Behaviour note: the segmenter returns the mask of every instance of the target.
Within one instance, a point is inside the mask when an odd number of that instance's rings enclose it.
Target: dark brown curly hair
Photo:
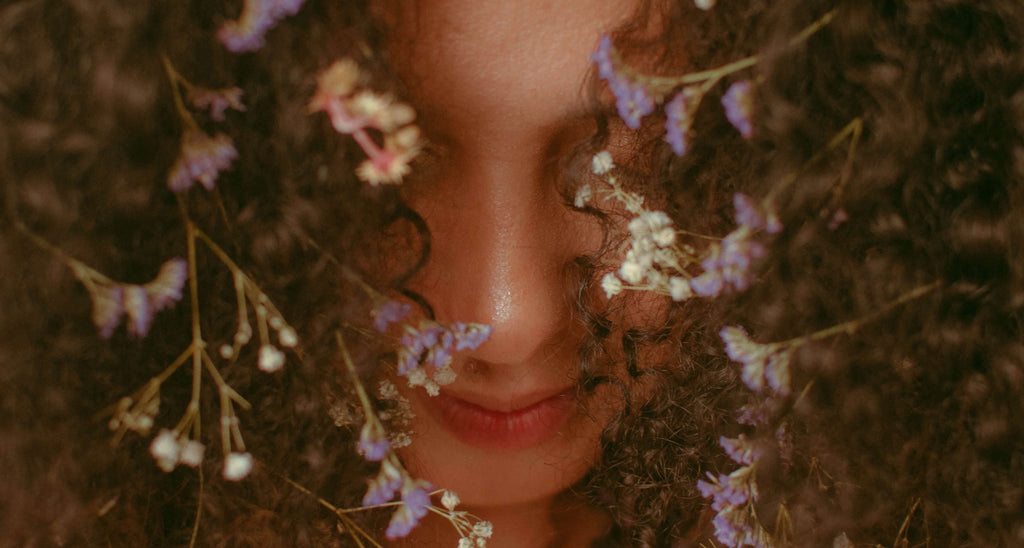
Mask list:
[[[855,545],[1012,546],[1024,544],[1024,350],[1020,329],[1024,302],[1024,196],[1024,6],[1016,0],[722,0],[709,12],[682,0],[664,8],[651,2],[615,38],[628,57],[660,43],[664,68],[711,67],[757,52],[762,60],[747,76],[756,84],[755,138],[744,141],[713,106],[727,83],[711,91],[695,120],[695,138],[685,157],[675,157],[660,137],[638,143],[630,183],[659,204],[683,228],[724,235],[732,225],[732,193],[772,196],[785,230],[772,240],[751,290],[714,300],[671,305],[652,325],[622,325],[617,310],[590,301],[602,254],[575,260],[578,315],[590,334],[580,347],[581,389],[617,383],[627,404],[605,429],[599,463],[573,491],[610,513],[615,525],[599,546],[673,546],[713,540],[710,503],[695,488],[698,477],[731,470],[717,439],[746,431],[762,449],[757,514],[778,545],[829,546],[843,532]],[[396,224],[407,223],[420,245],[406,260],[412,273],[429,252],[429,233],[393,188],[367,186],[352,175],[363,153],[306,109],[318,72],[342,55],[357,58],[373,88],[403,93],[384,46],[387,31],[369,15],[369,1],[311,1],[267,34],[267,45],[255,53],[232,55],[215,38],[220,25],[240,13],[239,1],[15,0],[0,6],[0,201],[0,333],[0,546],[219,546],[343,546],[350,542],[316,500],[283,482],[285,476],[338,506],[357,506],[372,470],[353,449],[358,432],[336,427],[326,411],[350,390],[332,338],[339,329],[358,341],[371,303],[343,272],[373,272],[368,264]],[[302,347],[279,376],[254,373],[256,356],[244,353],[222,373],[254,406],[242,418],[247,444],[260,463],[244,483],[225,482],[213,457],[196,470],[161,471],[151,464],[147,438],[128,435],[112,450],[103,409],[148,381],[190,344],[186,303],[157,315],[150,337],[98,337],[89,317],[90,297],[65,266],[27,238],[22,226],[118,281],[141,284],[186,247],[181,206],[256,280],[302,337]],[[201,124],[232,135],[240,157],[211,192],[190,191],[181,205],[163,183],[178,153],[182,128],[162,62],[164,56],[197,85],[244,88],[247,111]],[[722,325],[744,325],[758,341],[782,341],[858,318],[870,318],[857,329],[804,346],[793,358],[793,396],[769,402],[767,427],[738,426],[735,409],[750,399],[717,334]],[[230,273],[200,252],[201,320],[213,346],[228,341],[235,328],[235,296]],[[608,118],[596,109],[597,130],[563,160],[566,202],[608,134]],[[157,424],[170,423],[190,399],[190,378],[164,382]],[[859,118],[863,129],[843,185],[847,146],[821,153],[837,132]],[[797,48],[790,39],[831,9],[834,21]],[[368,379],[382,350],[369,341],[354,349]],[[656,41],[636,37],[655,9],[665,28]],[[908,291],[937,282],[938,288],[896,308],[886,306]],[[406,276],[383,280],[366,277],[381,289],[401,290]],[[386,516],[368,514],[363,525],[379,531]],[[217,424],[215,410],[203,409],[203,424]],[[215,427],[202,440],[215,447]]]

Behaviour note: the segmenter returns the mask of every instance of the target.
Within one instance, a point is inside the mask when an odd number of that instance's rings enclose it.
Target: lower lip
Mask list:
[[[534,447],[555,436],[565,425],[574,407],[571,390],[548,398],[524,408],[509,412],[493,411],[444,394],[426,398],[428,404],[445,428],[461,441],[469,445],[485,449],[516,450]]]

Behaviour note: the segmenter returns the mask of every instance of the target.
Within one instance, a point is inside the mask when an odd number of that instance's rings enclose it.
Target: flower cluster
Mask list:
[[[208,110],[211,118],[216,121],[224,121],[226,117],[225,113],[229,108],[238,111],[245,111],[246,107],[241,100],[243,93],[241,88],[235,87],[220,89],[210,89],[193,86],[188,92],[189,103],[197,109]]]
[[[677,79],[645,75],[634,70],[623,62],[608,36],[603,36],[592,58],[597,67],[599,77],[606,81],[615,98],[619,116],[629,129],[639,129],[645,116],[649,115],[674,92],[673,98],[664,104],[666,140],[677,155],[684,155],[688,148],[688,134],[696,112],[705,96],[722,78],[752,65],[753,61],[749,59],[696,75],[688,75]],[[754,133],[751,118],[753,112],[752,91],[749,81],[741,80],[732,84],[722,98],[722,104],[727,120],[747,139]],[[715,2],[697,0],[697,6],[703,9],[710,9]]]
[[[491,523],[486,521],[478,521],[471,523],[469,514],[464,511],[459,511],[455,509],[461,502],[456,494],[449,490],[443,490],[441,499],[442,505],[447,513],[447,517],[461,536],[458,543],[457,548],[485,548],[488,540],[493,534],[493,527]]]
[[[167,182],[169,188],[175,192],[183,192],[189,189],[195,181],[208,190],[213,190],[215,182],[220,172],[227,170],[239,155],[231,138],[221,132],[211,137],[199,128],[191,128],[186,130],[182,138],[180,154],[168,175]]]
[[[398,350],[397,367],[398,374],[406,377],[410,386],[423,386],[430,395],[438,395],[440,387],[455,381],[455,373],[451,366],[453,352],[476,349],[487,340],[491,332],[491,327],[482,324],[458,322],[446,325],[422,317],[415,326],[409,323],[402,324]],[[411,310],[407,304],[389,301],[382,303],[371,312],[376,328],[382,332],[387,331],[390,325],[401,321]]]
[[[162,429],[153,439],[149,448],[151,454],[156,460],[159,467],[166,472],[171,472],[179,463],[194,468],[198,466],[202,461],[206,446],[199,442],[167,429]]]
[[[373,185],[399,183],[410,170],[409,165],[421,148],[420,129],[412,123],[415,119],[415,111],[408,105],[396,100],[391,96],[358,87],[360,76],[358,64],[351,59],[346,58],[335,62],[319,76],[317,89],[309,104],[309,112],[326,112],[335,130],[343,134],[351,135],[368,157],[356,170],[357,175],[363,180]],[[382,136],[380,144],[371,137],[368,128],[380,132]]]
[[[265,43],[265,34],[281,20],[298,12],[305,0],[245,0],[242,12],[237,19],[226,22],[218,31],[217,36],[227,49],[235,53],[241,53],[255,51],[263,47]]]
[[[727,326],[720,331],[720,336],[725,344],[726,352],[730,359],[743,365],[741,376],[745,384],[754,391],[761,392],[767,387],[782,396],[790,394],[790,375],[789,364],[794,347],[790,345],[770,344],[760,344],[751,340],[745,330],[738,326]]]
[[[629,248],[621,265],[616,271],[604,275],[601,285],[609,299],[626,289],[643,290],[669,296],[676,301],[683,301],[694,296],[713,297],[728,289],[744,290],[751,284],[754,261],[764,256],[765,246],[753,238],[761,231],[771,234],[779,232],[782,227],[774,213],[766,213],[747,196],[737,193],[734,198],[738,228],[717,242],[709,245],[700,253],[695,245],[679,242],[679,235],[691,233],[675,229],[672,221],[664,212],[645,208],[642,197],[623,189],[611,172],[614,168],[609,152],[603,151],[594,156],[592,165],[593,173],[606,177],[607,188],[606,196],[618,200],[628,212],[636,216],[626,225],[630,234]],[[584,207],[595,193],[588,183],[579,189],[576,196],[576,207]],[[698,263],[703,270],[699,275],[693,276]],[[700,237],[701,241],[707,241],[709,237]]]
[[[709,472],[706,480],[698,480],[697,487],[703,497],[712,499],[712,509],[717,512],[712,521],[718,541],[727,546],[737,548],[749,546],[755,548],[767,548],[771,546],[770,537],[760,524],[755,511],[754,504],[758,498],[756,479],[756,468],[759,455],[757,448],[743,435],[737,438],[720,438],[719,443],[734,461],[742,466],[728,475],[722,474],[715,476]]]
[[[142,285],[118,283],[77,262],[72,264],[73,272],[88,290],[92,301],[92,319],[102,338],[109,338],[120,323],[122,316],[128,316],[127,329],[130,334],[142,337],[148,334],[155,313],[170,306],[181,299],[183,285],[188,276],[186,262],[178,257],[164,262],[154,280]]]

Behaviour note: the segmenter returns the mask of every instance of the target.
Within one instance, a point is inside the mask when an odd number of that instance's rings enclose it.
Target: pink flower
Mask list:
[[[742,80],[732,84],[722,98],[722,104],[727,118],[743,137],[749,139],[753,133],[753,126],[751,120],[754,107],[750,81]]]
[[[239,111],[247,110],[241,100],[243,92],[241,88],[235,87],[229,88],[213,90],[204,88],[195,88],[190,91],[188,98],[190,103],[195,107],[201,109],[209,109],[210,115],[213,120],[222,121],[225,119],[225,111],[229,108]]]

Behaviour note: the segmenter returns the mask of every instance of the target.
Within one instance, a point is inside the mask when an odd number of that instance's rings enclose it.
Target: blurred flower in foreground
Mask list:
[[[198,181],[208,190],[213,190],[215,182],[220,172],[228,169],[233,161],[239,156],[231,138],[221,132],[211,137],[200,129],[187,129],[182,139],[180,155],[172,167],[167,180],[168,187],[175,192],[182,192],[191,187],[194,181]]]

